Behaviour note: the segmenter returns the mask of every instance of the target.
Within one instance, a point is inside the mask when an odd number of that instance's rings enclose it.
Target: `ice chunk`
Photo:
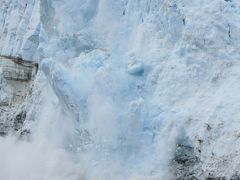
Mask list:
[[[142,75],[144,71],[144,67],[142,62],[137,60],[132,60],[128,63],[127,68],[127,72],[132,75]]]

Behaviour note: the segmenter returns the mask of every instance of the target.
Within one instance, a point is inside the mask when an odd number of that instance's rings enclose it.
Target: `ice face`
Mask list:
[[[202,174],[200,178],[211,172],[216,177],[230,177],[238,168],[238,161],[233,158],[239,156],[237,140],[238,136],[239,98],[238,94],[239,84],[239,54],[238,45],[240,40],[238,35],[240,10],[238,1],[201,0],[185,1],[154,0],[150,1],[128,0],[115,1],[111,0],[38,0],[33,1],[1,0],[0,5],[0,54],[5,55],[19,56],[27,60],[39,62],[41,72],[37,75],[31,98],[25,102],[29,112],[24,126],[32,131],[32,140],[28,142],[17,142],[11,138],[1,139],[0,148],[0,156],[8,166],[1,165],[0,179],[25,179],[30,178],[57,179],[170,179],[174,172],[170,172],[174,157],[182,159],[181,154],[190,154],[200,160],[201,169],[193,167],[197,175]],[[20,154],[26,162],[22,168]],[[14,176],[9,170],[14,166]],[[11,160],[13,155],[18,161]],[[7,148],[11,153],[4,153]],[[190,147],[188,150],[180,147]],[[43,147],[47,148],[42,154]],[[29,175],[29,168],[33,169]],[[2,94],[1,98],[7,96]],[[177,152],[174,156],[175,148]]]

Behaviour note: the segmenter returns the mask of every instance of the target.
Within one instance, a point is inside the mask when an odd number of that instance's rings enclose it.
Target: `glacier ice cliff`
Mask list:
[[[4,130],[0,139],[0,179],[11,180],[29,179],[60,180],[99,179],[103,180],[132,179],[136,180],[189,179],[238,179],[240,174],[239,170],[240,110],[239,81],[240,75],[239,50],[240,38],[239,34],[240,2],[236,0],[177,0],[40,0],[0,0],[0,57],[12,57],[39,65],[38,73],[25,86],[19,81],[15,82],[13,91],[1,71],[10,64],[0,59],[0,120],[13,122],[12,128]],[[14,100],[16,89],[24,86],[24,96],[17,104]],[[10,71],[26,73],[20,66],[15,67]],[[0,123],[0,129],[5,129],[5,123]],[[4,105],[5,100],[13,105]]]

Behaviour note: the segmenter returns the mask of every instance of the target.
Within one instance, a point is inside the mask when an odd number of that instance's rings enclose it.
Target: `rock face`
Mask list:
[[[2,95],[0,101],[0,135],[6,135],[10,131],[16,131],[20,130],[23,124],[26,117],[26,112],[23,108],[24,102],[30,92],[31,86],[38,69],[38,65],[30,62],[25,61],[19,58],[10,57],[4,56],[0,56],[0,74],[1,80],[0,87],[0,91]]]
[[[18,58],[3,56],[1,57],[0,55],[0,64],[2,76],[7,80],[10,81],[27,81],[27,82],[33,79],[36,74],[37,70],[37,64],[36,64],[22,60],[23,59]]]

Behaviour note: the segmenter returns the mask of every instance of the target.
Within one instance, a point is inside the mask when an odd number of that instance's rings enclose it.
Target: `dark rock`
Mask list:
[[[182,164],[189,163],[187,164],[191,163],[195,163],[199,160],[198,159],[195,155],[194,152],[194,148],[192,147],[179,144],[177,147],[176,152],[175,150],[175,155],[174,160],[178,163]]]
[[[32,133],[31,132],[29,129],[25,129],[21,131],[20,135],[22,136],[28,134]]]
[[[177,141],[177,145],[175,150],[174,157],[172,163],[172,169],[176,179],[179,180],[195,180],[202,179],[203,172],[201,167],[201,163],[200,160],[196,154],[195,151],[194,145],[183,129],[179,134]]]
[[[15,116],[14,123],[14,130],[17,131],[21,128],[26,118],[26,111],[23,110]]]
[[[233,175],[230,180],[240,180],[240,176],[238,175]]]
[[[0,136],[6,136],[7,135],[6,132],[2,131],[0,131]]]
[[[226,178],[224,177],[207,177],[206,180],[226,180]]]

